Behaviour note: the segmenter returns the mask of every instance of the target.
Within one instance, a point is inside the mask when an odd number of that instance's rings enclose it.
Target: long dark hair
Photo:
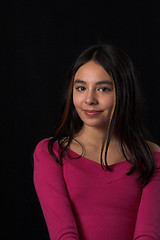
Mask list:
[[[76,134],[81,130],[83,123],[77,113],[73,103],[73,87],[74,77],[78,69],[84,64],[91,60],[101,65],[112,78],[114,83],[115,95],[115,102],[110,119],[109,126],[106,128],[106,132],[101,151],[101,165],[103,169],[102,160],[102,153],[105,152],[105,165],[108,170],[111,170],[107,163],[107,152],[113,130],[120,142],[122,152],[126,160],[132,165],[131,170],[126,174],[129,175],[136,171],[140,172],[139,178],[141,180],[143,188],[149,181],[154,171],[154,158],[151,150],[147,143],[150,138],[148,133],[142,123],[142,117],[141,115],[142,111],[141,96],[134,67],[128,55],[122,50],[113,45],[107,44],[98,44],[89,47],[80,54],[71,68],[69,74],[69,80],[64,100],[64,103],[60,120],[53,134],[48,143],[48,148],[51,155],[61,166],[63,165],[62,156],[65,151],[70,144]],[[58,159],[54,153],[53,146],[54,141],[57,141],[62,151]],[[128,148],[132,161],[128,160],[126,154]],[[64,142],[68,143],[63,146]]]

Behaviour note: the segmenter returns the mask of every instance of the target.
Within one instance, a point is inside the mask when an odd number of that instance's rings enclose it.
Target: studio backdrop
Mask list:
[[[8,77],[7,88],[6,101],[8,105],[7,110],[7,135],[9,140],[7,143],[8,150],[7,155],[7,170],[5,174],[7,189],[7,199],[6,204],[8,213],[7,224],[7,230],[5,239],[9,239],[14,236],[16,240],[23,239],[38,240],[48,240],[49,236],[39,202],[33,184],[33,161],[32,157],[34,149],[37,143],[44,138],[50,136],[59,116],[59,109],[68,72],[70,66],[81,51],[90,45],[101,42],[106,43],[112,43],[126,51],[132,60],[137,71],[139,81],[143,98],[144,106],[144,122],[150,132],[154,142],[160,145],[160,136],[159,132],[160,128],[160,73],[159,69],[160,49],[160,21],[158,9],[159,7],[159,2],[153,1],[117,1],[113,0],[99,1],[48,1],[42,0],[38,1],[31,0],[27,1],[13,1],[4,7],[3,16],[4,21],[8,34],[8,57],[7,55],[9,69],[7,73]]]

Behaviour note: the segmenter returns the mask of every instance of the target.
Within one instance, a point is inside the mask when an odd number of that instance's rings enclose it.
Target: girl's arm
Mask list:
[[[34,183],[35,187],[42,209],[46,222],[51,240],[78,240],[79,238],[76,224],[71,207],[63,175],[63,168],[56,163],[56,162],[50,155],[47,148],[47,140],[42,140],[36,147],[34,154]]]
[[[135,228],[134,239],[135,240],[160,240],[160,152],[156,152],[155,155],[156,165],[156,169],[153,176],[150,181],[144,188],[142,192],[142,195],[139,207],[136,224]]]

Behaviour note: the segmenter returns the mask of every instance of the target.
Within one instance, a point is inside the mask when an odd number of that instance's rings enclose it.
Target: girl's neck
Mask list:
[[[82,130],[75,136],[75,139],[79,140],[80,142],[88,144],[97,146],[98,145],[102,145],[105,135],[105,131],[107,130],[103,129],[97,128],[87,126],[83,126]],[[111,139],[111,142],[117,142],[117,138],[113,135]]]

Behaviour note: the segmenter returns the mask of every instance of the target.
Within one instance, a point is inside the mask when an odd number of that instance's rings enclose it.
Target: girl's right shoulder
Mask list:
[[[42,161],[47,159],[48,161],[49,159],[53,161],[54,160],[49,151],[48,146],[49,140],[52,138],[46,138],[38,142],[35,148],[34,153],[33,155],[35,159],[39,161],[39,160]],[[58,154],[59,150],[59,146],[58,142],[54,141],[53,143],[53,147],[52,148],[54,153],[57,158],[58,158],[59,152]]]
[[[48,145],[50,138],[46,138],[44,139],[43,139],[37,143],[37,144],[35,148],[35,152],[38,153],[49,153],[48,146]]]

